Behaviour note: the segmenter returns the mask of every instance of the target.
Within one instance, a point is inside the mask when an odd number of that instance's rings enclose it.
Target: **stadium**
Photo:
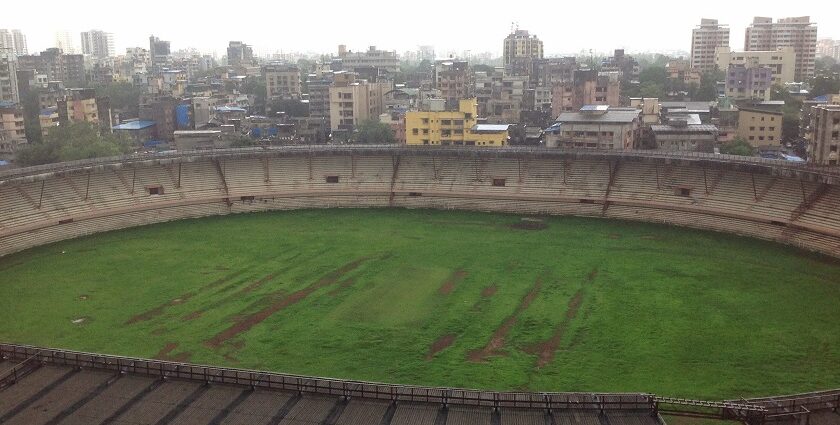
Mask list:
[[[49,424],[125,423],[250,424],[666,424],[722,423],[819,425],[840,423],[836,333],[837,272],[840,255],[840,174],[825,169],[765,159],[700,154],[681,155],[652,152],[555,151],[525,148],[476,149],[379,146],[293,146],[138,155],[41,166],[0,172],[0,271],[4,329],[0,346],[0,423]],[[723,370],[696,380],[731,380],[727,387],[676,380],[673,387],[653,379],[662,360],[650,352],[640,379],[633,382],[634,364],[613,366],[591,380],[540,382],[540,370],[562,361],[560,346],[584,344],[594,329],[574,326],[589,313],[584,297],[610,290],[616,298],[634,299],[624,288],[603,288],[613,275],[655,266],[646,261],[694,244],[716,258],[695,281],[713,286],[722,300],[763,279],[754,275],[772,270],[782,283],[802,284],[802,288],[781,288],[767,280],[764,296],[787,300],[791,309],[772,307],[785,326],[765,335],[784,348],[774,352],[789,367],[810,358],[803,371],[791,371],[790,386],[770,384],[778,371],[755,368],[767,387],[756,388]],[[349,303],[367,274],[377,272],[422,290],[428,278],[436,283],[424,319],[453,312],[486,320],[480,313],[499,301],[499,313],[469,345],[461,332],[445,333],[413,357],[423,368],[399,374],[380,372],[384,363],[365,365],[368,351],[356,351],[340,370],[321,364],[343,345],[323,339],[281,341],[287,354],[306,342],[314,344],[291,370],[246,350],[252,345],[271,344],[286,330],[267,326],[287,310],[307,319],[299,332],[328,333],[327,324],[361,329],[374,308],[378,320],[410,328],[421,322],[391,315],[412,313],[412,291],[393,309],[382,308],[395,294],[375,291],[358,304]],[[306,284],[268,293],[245,311],[229,311],[210,334],[195,337],[202,353],[185,353],[184,346],[143,347],[145,340],[165,340],[167,332],[197,333],[188,323],[229,307],[215,296],[221,293],[233,303],[267,287],[283,272]],[[254,249],[255,262],[271,255],[279,270],[247,276],[248,264],[215,268],[202,249],[202,234],[212,230],[221,242],[245,232],[245,243],[283,245],[280,254]],[[577,250],[551,251],[548,262],[573,263],[579,286],[550,303],[551,280],[563,280],[545,270],[517,272],[536,251],[516,259],[515,250],[532,240],[545,247],[566,236]],[[111,264],[107,279],[133,282],[84,293],[63,287],[63,276],[87,278],[107,271],[84,266],[97,260]],[[640,334],[667,334],[678,317],[667,314],[673,298],[662,297]],[[442,245],[440,233],[465,240],[481,259],[463,265]],[[178,284],[180,273],[205,274],[203,284],[157,291],[157,270]],[[423,243],[431,246],[410,270],[381,270],[385,264],[416,252]],[[469,239],[477,233],[513,250],[493,257]],[[505,348],[528,330],[544,340],[539,350]],[[522,360],[537,383],[507,377],[503,365]],[[754,245],[765,258],[742,270],[720,258],[741,259]],[[593,258],[604,245],[625,256],[613,263],[575,260],[575,255]],[[119,298],[118,305],[99,304],[102,314],[75,315],[80,303]],[[731,304],[730,309],[743,311],[744,326],[764,319],[753,304]],[[535,308],[558,307],[554,323],[527,319]],[[495,280],[517,273],[530,277],[512,293]],[[376,238],[340,233],[356,220],[367,225]],[[321,232],[304,247],[296,244],[315,219]],[[423,376],[439,357],[450,363],[435,379]],[[801,353],[804,342],[785,338],[822,336],[811,353]],[[691,333],[717,328],[711,316],[708,323],[685,322]],[[76,298],[62,306],[44,301],[72,290]],[[341,316],[305,316],[307,309],[344,310]],[[446,268],[421,267],[437,249]],[[287,269],[309,257],[324,259],[305,270]],[[704,290],[679,287],[703,304]],[[284,223],[276,238],[265,234],[271,223]],[[75,331],[80,343],[54,347]],[[725,357],[737,357],[751,348],[724,341],[737,347]],[[214,220],[213,216],[287,210],[295,212],[238,215]],[[379,376],[400,376],[412,382],[385,382]],[[351,338],[380,337],[359,329]],[[662,275],[688,274],[672,265]],[[677,375],[700,365],[659,372]],[[400,239],[378,251],[379,240]],[[163,253],[147,263],[146,250]],[[357,245],[342,246],[342,240],[355,236]],[[210,308],[189,312],[194,301]],[[446,296],[466,305],[458,311]],[[584,341],[570,340],[566,333],[576,332]],[[205,262],[200,270],[186,258]],[[605,232],[597,244],[590,241],[600,231]],[[252,220],[278,220],[257,226]],[[419,219],[425,226],[410,234]],[[55,312],[37,310],[41,302]],[[702,262],[703,251],[690,253]],[[629,378],[606,382],[619,374]],[[575,235],[569,227],[587,230]]]

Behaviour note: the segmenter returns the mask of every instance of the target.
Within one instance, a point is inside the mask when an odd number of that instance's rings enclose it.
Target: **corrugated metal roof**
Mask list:
[[[139,130],[151,127],[157,124],[155,121],[139,120],[137,121],[132,121],[117,125],[112,128],[115,130]]]
[[[472,127],[472,131],[479,131],[479,132],[483,131],[496,132],[506,131],[510,128],[510,124],[478,124]]]

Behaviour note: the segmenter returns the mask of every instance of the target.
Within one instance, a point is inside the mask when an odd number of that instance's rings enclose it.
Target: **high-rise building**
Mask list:
[[[150,44],[149,55],[151,63],[150,63],[152,72],[157,72],[164,68],[169,67],[172,61],[170,49],[170,42],[161,40],[158,37],[150,36]]]
[[[776,50],[781,47],[793,47],[796,55],[794,77],[798,82],[802,82],[814,76],[817,39],[817,28],[815,23],[810,22],[810,17],[779,18],[775,24],[770,17],[755,17],[752,24],[746,28],[745,41],[745,51],[769,51]]]
[[[63,53],[68,54],[77,54],[78,52],[74,40],[74,38],[70,32],[65,30],[61,30],[56,32],[56,36],[55,47],[59,48]]]
[[[4,102],[19,103],[19,92],[17,76],[17,69],[16,58],[10,49],[0,49],[0,102]]]
[[[227,50],[227,55],[228,65],[233,66],[239,66],[250,65],[253,61],[253,51],[252,47],[240,41],[230,41]]]
[[[7,49],[16,55],[24,55],[28,54],[27,41],[25,35],[18,29],[9,30],[7,29],[0,29],[0,49]]]
[[[715,59],[715,50],[719,47],[729,47],[730,31],[728,25],[720,25],[716,19],[705,19],[701,19],[701,24],[692,31],[692,42],[690,63],[692,68],[696,69],[701,72],[707,72],[716,70]]]
[[[81,46],[83,54],[91,55],[92,57],[101,59],[114,56],[115,55],[113,34],[98,30],[93,30],[81,33]]]
[[[543,42],[538,39],[536,35],[530,35],[528,31],[516,29],[504,39],[503,46],[503,63],[507,71],[512,75],[530,75],[533,60],[543,58]]]

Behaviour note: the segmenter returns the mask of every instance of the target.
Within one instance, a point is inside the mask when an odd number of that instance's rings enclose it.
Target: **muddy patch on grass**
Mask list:
[[[159,328],[157,328],[152,331],[151,334],[155,336],[159,336],[162,335],[167,332],[167,329],[163,327]]]
[[[535,354],[538,356],[536,365],[538,369],[547,365],[552,361],[569,325],[577,316],[584,297],[584,289],[579,289],[570,300],[568,305],[566,314],[563,320],[555,329],[551,338],[546,341],[542,342],[525,349],[524,351],[530,354]]]
[[[440,288],[438,292],[443,295],[448,295],[452,293],[458,284],[462,282],[467,276],[467,272],[462,269],[459,269],[450,275]]]
[[[622,236],[620,234],[612,233],[613,234],[609,234],[608,237],[609,239],[618,240],[616,239],[621,239]]]
[[[205,342],[206,345],[212,348],[216,348],[220,346],[228,340],[248,331],[254,326],[262,322],[275,313],[299,302],[305,299],[312,293],[321,288],[334,284],[346,274],[354,270],[368,260],[367,258],[361,258],[345,265],[329,273],[305,288],[292,293],[274,302],[260,310],[254,313],[242,316],[231,326]]]
[[[486,362],[488,357],[495,355],[504,354],[500,351],[504,347],[506,337],[515,324],[520,314],[527,309],[537,296],[543,283],[538,279],[529,291],[523,298],[513,313],[505,319],[501,325],[495,330],[491,336],[490,340],[483,348],[469,351],[467,355],[467,360],[471,362]]]
[[[431,346],[425,358],[427,361],[432,360],[435,355],[447,348],[453,344],[457,337],[455,334],[447,334],[437,339]]]
[[[274,274],[270,274],[250,284],[241,290],[239,293],[244,294],[252,292],[257,289],[270,280],[274,279]]]
[[[586,280],[587,283],[592,283],[597,277],[599,272],[598,268],[593,268],[588,274]]]
[[[184,303],[199,293],[216,287],[224,284],[242,274],[246,271],[244,270],[239,270],[209,283],[192,292],[185,293],[169,301],[149,310],[131,317],[125,324],[130,325],[141,322],[150,320],[161,315],[170,307],[176,306]]]
[[[150,320],[163,314],[167,308],[182,304],[194,296],[196,293],[185,293],[180,296],[143,313],[131,317],[125,324],[130,325],[141,322]]]
[[[187,321],[191,321],[197,319],[203,315],[203,311],[199,310],[198,311],[194,311],[188,314],[183,317],[183,320]]]
[[[663,238],[659,236],[653,235],[645,235],[641,236],[641,239],[646,240],[651,240],[658,241],[663,240]]]
[[[348,278],[339,283],[337,287],[329,292],[328,293],[327,295],[333,297],[337,295],[344,290],[351,287],[355,282],[356,281],[352,278]]]
[[[498,292],[498,288],[496,285],[492,285],[483,289],[481,293],[481,296],[485,298],[489,298],[496,294],[497,290]]]
[[[160,360],[180,362],[187,362],[191,357],[191,352],[184,352],[173,354],[173,351],[178,348],[179,344],[174,342],[168,342],[153,358]]]

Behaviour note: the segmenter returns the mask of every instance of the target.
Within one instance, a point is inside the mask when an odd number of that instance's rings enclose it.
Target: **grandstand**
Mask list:
[[[84,161],[0,172],[0,256],[38,245],[102,231],[185,218],[255,211],[309,208],[394,207],[456,209],[539,214],[593,216],[664,223],[733,233],[780,242],[838,257],[840,253],[840,216],[834,213],[840,204],[840,175],[820,169],[780,161],[709,155],[678,156],[635,152],[626,153],[553,151],[510,148],[489,151],[454,148],[416,148],[377,146],[346,147],[323,146],[193,152]]]
[[[771,240],[840,258],[840,174],[819,168],[772,160],[697,154],[681,155],[638,152],[557,151],[521,148],[478,150],[459,148],[414,148],[390,146],[306,147],[200,151],[79,161],[0,172],[0,255],[88,234],[179,219],[246,212],[306,208],[354,208],[377,207],[454,209],[544,215],[572,215],[645,221],[725,232]],[[664,424],[663,414],[740,421],[749,424],[839,424],[840,390],[762,399],[709,402],[676,399],[647,394],[513,393],[405,386],[346,381],[93,354],[0,343],[0,423],[45,424],[134,423],[234,424],[238,423],[327,424],[518,424],[580,424],[645,425]]]

